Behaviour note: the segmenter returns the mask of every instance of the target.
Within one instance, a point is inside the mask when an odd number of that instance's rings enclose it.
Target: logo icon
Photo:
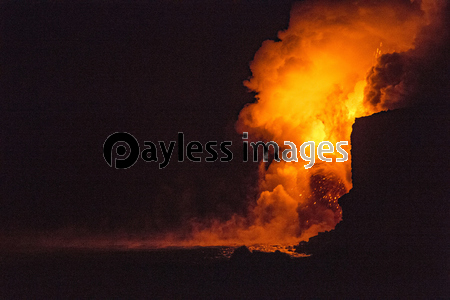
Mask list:
[[[140,152],[139,144],[136,138],[132,135],[128,133],[124,132],[117,132],[110,135],[105,141],[103,147],[103,155],[105,160],[109,166],[118,169],[125,169],[129,168],[135,164],[139,156]]]

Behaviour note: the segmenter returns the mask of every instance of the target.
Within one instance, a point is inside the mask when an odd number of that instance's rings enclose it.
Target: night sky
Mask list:
[[[12,2],[1,3],[0,66],[0,117],[2,129],[0,133],[0,225],[5,232],[31,232],[61,229],[107,232],[122,230],[134,232],[160,232],[185,226],[192,219],[227,218],[234,212],[243,213],[257,195],[258,163],[242,163],[242,138],[234,128],[239,112],[245,104],[254,101],[254,96],[241,83],[250,76],[249,63],[264,40],[275,39],[278,31],[287,28],[292,1],[143,1],[50,2],[30,1],[19,4]],[[133,134],[142,145],[144,141],[175,141],[179,132],[184,132],[186,141],[232,141],[233,161],[204,163],[205,153],[201,163],[177,162],[175,153],[167,168],[160,170],[157,163],[146,163],[140,159],[131,169],[117,170],[107,165],[102,154],[103,143],[111,133],[124,131]]]

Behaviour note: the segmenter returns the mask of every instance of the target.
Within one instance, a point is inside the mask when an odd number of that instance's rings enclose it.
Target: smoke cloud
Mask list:
[[[446,1],[423,1],[424,17],[427,23],[419,32],[412,49],[406,51],[383,54],[378,60],[376,65],[372,67],[367,76],[367,85],[365,91],[365,103],[377,110],[395,109],[411,105],[435,103],[443,100],[442,94],[447,94],[449,86],[449,62],[448,55],[449,51],[448,22],[448,6]]]
[[[239,133],[249,132],[249,140],[275,141],[280,146],[286,141],[300,145],[307,141],[329,141],[334,144],[340,141],[350,141],[351,131],[355,118],[381,111],[410,105],[426,94],[428,98],[443,88],[448,88],[448,57],[443,50],[447,39],[447,4],[443,1],[330,1],[320,0],[297,3],[292,8],[289,28],[278,33],[278,39],[263,42],[250,65],[252,76],[243,83],[251,91],[256,93],[256,102],[246,105],[240,113],[236,128]],[[174,245],[291,244],[306,240],[320,232],[333,229],[342,218],[342,212],[337,200],[351,189],[351,162],[337,163],[334,156],[332,163],[319,162],[306,171],[301,160],[297,163],[279,162],[261,162],[259,176],[259,196],[251,203],[245,216],[236,214],[226,222],[214,219],[207,222],[195,222],[188,237],[175,234],[164,237],[161,246]],[[437,78],[436,69],[446,71]]]

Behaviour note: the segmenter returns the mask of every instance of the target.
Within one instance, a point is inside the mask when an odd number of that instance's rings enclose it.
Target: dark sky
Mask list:
[[[257,163],[242,163],[242,138],[233,128],[239,112],[246,103],[253,101],[253,97],[241,83],[250,76],[249,63],[264,40],[275,39],[278,31],[287,28],[291,1],[147,1],[54,1],[50,2],[30,1],[18,4],[12,1],[1,4],[0,59],[0,124],[0,225],[5,230],[49,230],[61,228],[82,228],[94,231],[112,231],[120,229],[156,232],[185,225],[192,218],[227,217],[234,212],[243,212],[256,193]],[[117,170],[109,167],[102,157],[102,147],[106,137],[117,131],[132,133],[141,143],[176,140],[177,132],[183,131],[187,141],[232,141],[233,162],[205,163],[177,162],[175,154],[166,169],[158,170],[158,163],[146,163],[140,160],[129,170]]]

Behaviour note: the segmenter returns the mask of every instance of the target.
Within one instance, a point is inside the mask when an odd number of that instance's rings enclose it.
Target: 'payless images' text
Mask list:
[[[139,157],[146,162],[159,162],[159,169],[166,168],[170,161],[176,145],[178,162],[183,162],[186,158],[194,162],[202,162],[202,154],[206,152],[209,155],[203,160],[206,162],[214,162],[218,160],[222,162],[230,162],[233,158],[233,154],[229,147],[233,145],[231,141],[218,142],[216,141],[207,141],[204,146],[200,141],[185,142],[184,136],[184,132],[178,132],[177,141],[171,141],[167,144],[163,141],[159,141],[155,143],[151,141],[144,141],[145,148],[142,151],[136,138],[131,134],[124,132],[117,132],[108,136],[103,145],[103,152],[104,158],[108,165],[117,169],[125,169],[129,168],[135,164]],[[324,154],[332,154],[335,156],[335,149],[342,157],[335,157],[335,162],[344,162],[348,160],[348,153],[341,147],[349,144],[348,141],[341,141],[337,142],[335,147],[330,141],[323,141],[318,144],[317,149],[314,141],[308,141],[303,143],[297,151],[297,147],[294,142],[284,141],[284,150],[280,152],[280,147],[276,142],[272,141],[265,143],[261,141],[253,142],[248,142],[248,132],[243,132],[243,162],[249,161],[249,152],[252,153],[252,162],[259,162],[258,155],[259,146],[262,146],[263,156],[263,161],[268,163],[269,157],[269,147],[272,147],[273,153],[273,159],[278,162],[282,160],[286,162],[299,162],[298,154],[307,163],[304,167],[307,169],[312,167],[316,160],[315,156],[316,152],[319,159],[325,162],[333,162],[333,158],[324,156]],[[162,155],[163,161],[159,160]],[[251,146],[252,151],[249,151]]]

